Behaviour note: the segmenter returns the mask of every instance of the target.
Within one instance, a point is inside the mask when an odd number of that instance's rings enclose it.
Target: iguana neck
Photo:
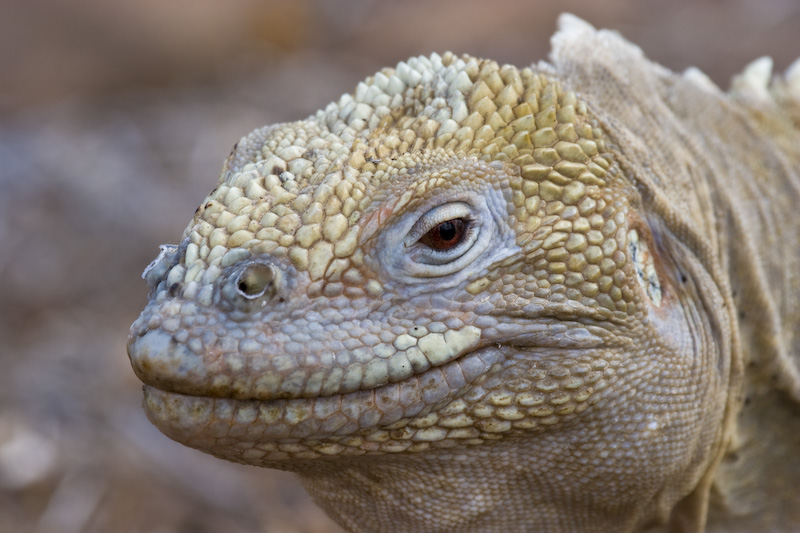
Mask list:
[[[752,382],[769,381],[768,387],[784,392],[795,402],[800,402],[800,376],[791,360],[800,357],[800,337],[795,327],[800,313],[800,227],[794,223],[800,201],[800,147],[797,143],[800,133],[777,109],[744,108],[745,120],[726,121],[725,116],[709,117],[718,124],[720,142],[743,147],[719,156],[725,165],[722,172],[711,175],[713,195],[720,225],[719,233],[724,240],[721,256],[727,261],[725,268],[729,273],[744,361],[748,368],[748,380]]]
[[[782,524],[798,523],[800,512],[767,495],[788,493],[793,490],[784,480],[800,478],[800,463],[784,460],[800,449],[800,378],[797,361],[800,356],[800,336],[796,329],[800,308],[800,228],[795,222],[800,201],[800,145],[796,142],[800,135],[791,122],[775,110],[730,110],[722,108],[720,114],[706,119],[715,124],[721,143],[741,148],[714,157],[725,166],[708,177],[718,221],[722,257],[730,280],[735,308],[735,322],[745,369],[740,396],[734,402],[731,439],[716,474],[708,520],[721,532],[740,526],[757,530],[772,524],[777,528]],[[745,120],[729,120],[738,114],[745,115]]]

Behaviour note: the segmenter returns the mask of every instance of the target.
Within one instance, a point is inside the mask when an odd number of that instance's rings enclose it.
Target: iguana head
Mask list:
[[[183,443],[232,461],[299,471],[309,479],[342,469],[375,464],[428,464],[437,457],[455,467],[459,457],[474,458],[493,470],[512,469],[531,491],[531,500],[560,512],[593,507],[629,523],[660,518],[699,484],[721,450],[732,363],[724,285],[704,239],[704,222],[665,203],[654,180],[672,179],[636,156],[651,145],[634,134],[642,125],[621,123],[615,109],[650,120],[625,93],[628,80],[605,64],[580,55],[590,46],[622,49],[632,63],[625,68],[664,74],[614,34],[592,32],[575,21],[557,36],[553,62],[522,69],[452,53],[414,58],[380,72],[306,120],[262,128],[241,139],[226,163],[218,185],[198,209],[179,246],[167,246],[144,274],[151,289],[150,303],[132,328],[128,348],[133,368],[145,384],[145,405],[149,418],[166,434]],[[691,194],[691,179],[673,185]]]

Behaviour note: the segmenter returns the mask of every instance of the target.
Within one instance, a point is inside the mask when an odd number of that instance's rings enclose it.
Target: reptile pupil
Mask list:
[[[448,250],[456,246],[462,241],[466,231],[467,225],[463,218],[459,218],[440,223],[427,232],[419,241],[435,250]]]

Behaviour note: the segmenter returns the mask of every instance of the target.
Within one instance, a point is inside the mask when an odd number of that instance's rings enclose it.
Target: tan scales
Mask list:
[[[800,478],[800,221],[800,63],[772,81],[767,60],[752,63],[725,94],[697,70],[676,75],[646,60],[640,50],[612,32],[595,30],[575,17],[563,16],[550,60],[523,69],[451,53],[414,58],[382,71],[307,120],[262,128],[243,138],[228,158],[218,186],[200,206],[178,245],[166,245],[144,275],[151,289],[150,303],[131,329],[129,352],[133,368],[145,384],[145,408],[152,422],[173,439],[228,460],[297,472],[316,501],[342,526],[353,531],[792,531],[800,528],[797,482]]]

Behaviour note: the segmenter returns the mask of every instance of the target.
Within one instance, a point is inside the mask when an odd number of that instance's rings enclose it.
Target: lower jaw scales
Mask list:
[[[403,381],[368,390],[362,390],[351,393],[317,398],[261,401],[212,398],[166,392],[152,387],[145,387],[145,406],[149,419],[167,436],[184,444],[215,455],[236,460],[244,448],[254,447],[271,448],[291,442],[303,449],[307,449],[306,443],[328,443],[353,438],[372,431],[382,431],[406,419],[422,416],[439,402],[454,400],[476,378],[490,374],[492,366],[502,357],[500,351],[491,348],[474,352],[454,361]],[[269,455],[262,451],[265,458]]]

